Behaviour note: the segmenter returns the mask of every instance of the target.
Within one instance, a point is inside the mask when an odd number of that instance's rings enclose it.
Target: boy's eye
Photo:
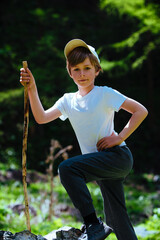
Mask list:
[[[85,67],[84,70],[90,70],[92,68],[90,67]],[[72,69],[75,71],[79,71],[81,69],[77,68]]]

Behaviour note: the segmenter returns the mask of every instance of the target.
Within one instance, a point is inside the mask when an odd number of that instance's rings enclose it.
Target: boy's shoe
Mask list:
[[[98,218],[99,222],[99,223],[90,224],[89,226],[85,226],[84,224],[81,230],[83,231],[82,235],[77,239],[79,240],[103,240],[108,236],[109,236],[110,233],[113,232],[113,229],[108,226],[104,223],[102,221],[100,217],[99,220]]]

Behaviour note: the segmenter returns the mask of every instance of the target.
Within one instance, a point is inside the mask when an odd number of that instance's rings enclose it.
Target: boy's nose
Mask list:
[[[84,76],[85,74],[83,70],[81,70],[80,73],[81,76]]]

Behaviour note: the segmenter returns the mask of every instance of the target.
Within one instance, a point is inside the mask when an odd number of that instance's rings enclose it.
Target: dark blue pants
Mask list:
[[[91,196],[87,187],[86,184],[91,181],[97,181],[100,187],[102,194],[104,202],[104,210],[107,224],[112,227],[116,235],[118,240],[137,240],[135,233],[129,218],[126,210],[124,194],[123,187],[123,182],[125,178],[129,173],[132,168],[133,164],[133,160],[132,155],[130,151],[127,146],[119,147],[121,146],[116,146],[100,152],[86,154],[74,157],[64,161],[59,165],[59,170],[60,178],[62,183],[69,195],[75,207],[78,208],[82,216],[84,217],[94,212],[95,210],[93,205]]]

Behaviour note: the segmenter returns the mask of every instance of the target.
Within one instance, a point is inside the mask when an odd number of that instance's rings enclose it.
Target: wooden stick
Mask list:
[[[28,197],[27,190],[27,184],[26,180],[27,172],[26,162],[27,142],[28,131],[29,117],[29,104],[28,93],[27,84],[25,84],[24,89],[24,120],[23,137],[22,155],[22,171],[23,187],[24,191],[25,207],[25,211],[26,219],[27,229],[31,232],[30,220],[29,209]],[[27,61],[23,61],[23,68],[26,69],[27,69],[28,65],[27,66]]]

